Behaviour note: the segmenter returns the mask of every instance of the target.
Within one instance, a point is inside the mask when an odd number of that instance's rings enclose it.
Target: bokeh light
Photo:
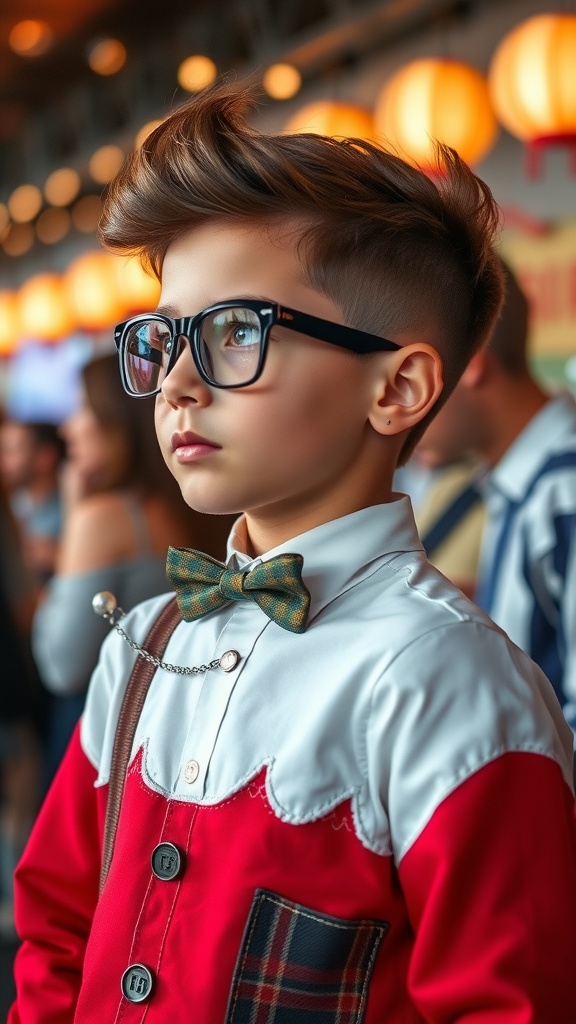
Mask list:
[[[13,224],[9,226],[3,239],[2,244],[3,249],[6,254],[11,257],[18,257],[23,255],[31,249],[34,243],[35,237],[34,229],[29,223],[24,224]]]
[[[44,194],[48,202],[54,206],[66,206],[74,200],[80,191],[81,183],[80,176],[76,170],[67,167],[63,167],[52,172],[48,177],[44,185]]]
[[[49,48],[52,42],[53,34],[47,23],[41,20],[31,19],[21,21],[14,25],[9,34],[8,40],[11,48],[14,52],[22,56],[35,57],[44,54]]]
[[[120,169],[124,161],[124,152],[119,146],[111,145],[105,145],[98,149],[92,156],[89,161],[89,170],[90,174],[95,181],[100,184],[106,184],[111,181]]]
[[[151,133],[153,131],[162,123],[162,119],[155,119],[157,120],[152,120],[143,125],[141,129],[138,132],[135,138],[134,145],[136,149],[142,145]]]
[[[56,274],[47,272],[34,275],[21,286],[18,295],[18,307],[22,331],[25,336],[45,341],[54,341],[65,337],[76,326],[62,277]]]
[[[17,297],[15,291],[6,290],[0,290],[0,356],[5,356],[9,355],[13,352],[19,337],[20,326]]]
[[[96,195],[91,194],[83,197],[77,201],[71,211],[72,224],[77,231],[84,233],[91,233],[95,231],[99,222],[102,210],[102,201],[100,197]]]
[[[28,184],[23,184],[15,189],[8,200],[8,209],[13,220],[18,223],[25,223],[33,220],[41,208],[43,200],[42,194],[39,188],[34,185]]]
[[[36,223],[36,233],[39,240],[45,244],[55,244],[62,240],[67,234],[71,227],[71,220],[70,215],[67,210],[56,207],[47,209],[41,214]]]
[[[271,98],[279,100],[283,100],[291,98],[297,94],[301,87],[302,83],[302,77],[298,69],[292,65],[285,63],[278,63],[270,66],[265,72],[262,81],[264,89]]]
[[[186,91],[191,92],[197,92],[207,87],[215,80],[217,73],[217,69],[215,63],[208,57],[204,55],[192,55],[183,61],[179,66],[177,76],[180,87]]]
[[[122,68],[126,61],[127,55],[126,49],[122,43],[118,40],[113,38],[108,38],[99,40],[92,44],[88,52],[88,61],[89,65],[94,72],[103,76],[109,76],[115,74]]]

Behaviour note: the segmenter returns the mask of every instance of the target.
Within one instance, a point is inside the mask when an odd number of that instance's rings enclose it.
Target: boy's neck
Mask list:
[[[253,558],[261,555],[298,536],[326,523],[371,506],[386,503],[392,500],[391,480],[372,489],[372,494],[364,496],[363,500],[349,501],[338,506],[331,503],[319,502],[316,507],[308,508],[301,514],[290,515],[284,507],[275,517],[268,507],[263,515],[258,510],[245,513],[246,547],[246,554]]]

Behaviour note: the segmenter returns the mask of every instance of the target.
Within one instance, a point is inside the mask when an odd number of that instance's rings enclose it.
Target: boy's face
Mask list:
[[[204,383],[196,370],[188,343],[165,381],[156,403],[156,428],[163,455],[190,506],[207,513],[247,512],[247,518],[276,528],[277,543],[304,530],[377,501],[386,500],[386,466],[374,472],[377,451],[381,457],[383,439],[372,428],[366,417],[374,389],[374,361],[384,358],[382,354],[360,357],[332,345],[273,327],[264,372],[255,383],[243,389],[219,390]],[[164,260],[160,309],[175,317],[190,315],[223,300],[253,298],[276,302],[325,319],[343,322],[338,306],[307,284],[296,250],[297,235],[267,225],[247,226],[230,221],[196,227],[171,243]]]

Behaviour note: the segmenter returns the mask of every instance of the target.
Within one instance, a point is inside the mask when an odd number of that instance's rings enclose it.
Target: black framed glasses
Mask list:
[[[175,319],[160,313],[138,315],[118,325],[114,332],[114,340],[119,353],[122,382],[126,391],[134,397],[148,397],[159,393],[163,382],[173,367],[187,339],[199,374],[209,386],[226,389],[246,387],[258,379],[264,367],[271,329],[276,325],[357,353],[398,350],[401,346],[387,339],[275,304],[243,299],[218,303],[193,316]]]

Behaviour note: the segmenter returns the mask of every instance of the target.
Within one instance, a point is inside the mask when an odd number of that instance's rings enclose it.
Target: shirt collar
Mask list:
[[[259,559],[251,559],[245,554],[246,542],[245,521],[243,515],[234,525],[228,543],[228,566],[240,569],[249,569],[259,562],[283,553],[300,553],[304,560],[302,577],[311,594],[310,619],[331,601],[374,571],[378,562],[385,562],[400,552],[410,551],[423,552],[414,520],[410,498],[396,494],[391,502],[362,509],[351,514],[328,522],[289,540],[265,553]]]
[[[535,415],[509,448],[487,479],[487,488],[497,490],[513,501],[521,500],[537,469],[558,446],[559,442],[568,435],[576,433],[576,402],[570,393],[563,393],[548,401],[539,412]]]

